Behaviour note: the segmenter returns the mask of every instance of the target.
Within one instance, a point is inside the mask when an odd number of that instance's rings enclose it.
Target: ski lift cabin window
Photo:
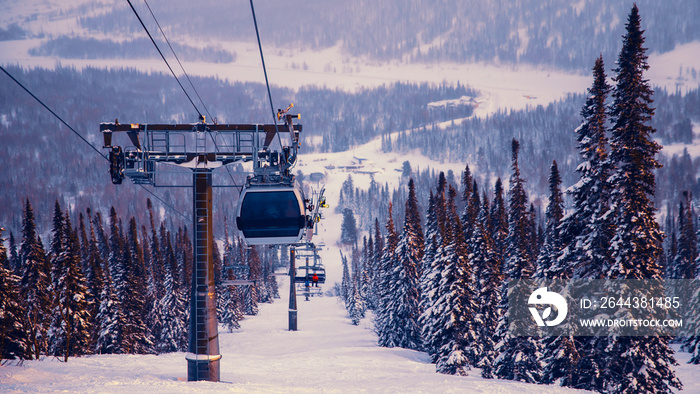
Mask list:
[[[286,187],[252,186],[245,189],[241,195],[239,205],[239,209],[236,221],[239,231],[248,244],[254,245],[271,244],[295,244],[302,238],[306,225],[306,218],[302,198],[298,190],[293,187]]]

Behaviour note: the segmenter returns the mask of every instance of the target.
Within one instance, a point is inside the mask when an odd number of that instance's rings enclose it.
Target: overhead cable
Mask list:
[[[163,30],[150,6],[146,0],[143,0],[145,4],[153,18],[164,39],[166,42],[184,74],[210,119],[214,122],[214,118],[209,111],[206,105],[202,99],[194,85],[171,44]],[[234,186],[238,187],[229,167],[226,165],[226,169],[234,185]],[[217,152],[219,151],[218,146],[213,136],[209,133],[211,139]]]
[[[277,135],[280,146],[282,146],[280,134],[277,125],[277,118],[274,109],[270,88],[263,52],[257,23],[256,17],[254,9],[253,0],[250,0],[251,9],[256,33],[257,41],[260,53],[268,95],[271,111],[276,130],[276,135]]]
[[[70,130],[75,134],[105,160],[109,161],[106,155],[105,155],[66,122],[56,113],[26,87],[7,71],[4,67],[0,65],[0,69],[19,86],[55,117]],[[191,218],[182,213],[174,207],[163,200],[163,199],[144,187],[143,185],[139,185],[147,192],[157,199],[166,206],[186,219],[190,219]]]
[[[89,142],[79,133],[50,108],[41,100],[36,96],[27,88],[20,82],[9,73],[4,67],[0,66],[0,69],[18,85],[33,98],[53,115],[70,130],[100,155],[104,160],[109,160],[106,155],[101,152],[93,145]]]
[[[204,108],[207,114],[212,121],[214,121],[213,117],[209,111],[191,80],[188,74],[185,70],[174,50],[152,10],[150,6],[146,0],[144,2],[152,16],[161,33],[163,37],[177,61],[182,71],[186,77],[190,85],[194,91],[197,97]]]
[[[136,10],[130,0],[127,0],[128,3],[153,44],[156,48],[161,57],[164,61],[172,74],[192,105],[195,109],[195,110],[201,118],[203,116],[185,89],[169,64],[167,60],[160,49],[152,36],[146,27],[144,23]]]

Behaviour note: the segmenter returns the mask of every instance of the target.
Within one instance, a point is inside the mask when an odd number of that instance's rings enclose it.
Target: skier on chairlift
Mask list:
[[[318,275],[315,272],[313,276],[312,275],[312,280],[314,287],[318,287],[318,283],[319,279]]]

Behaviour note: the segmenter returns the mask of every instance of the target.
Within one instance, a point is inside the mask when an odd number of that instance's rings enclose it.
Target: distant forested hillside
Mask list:
[[[312,0],[295,3],[279,0],[255,2],[258,22],[263,43],[283,48],[323,49],[340,43],[349,54],[383,60],[404,59],[432,62],[449,60],[457,62],[474,61],[522,62],[539,65],[551,65],[566,69],[588,71],[591,60],[602,54],[604,58],[614,58],[619,50],[619,43],[631,2],[596,0],[494,0],[473,2],[420,0],[358,1],[340,1]],[[254,41],[255,37],[249,2],[241,0],[225,2],[211,0],[193,1],[153,0],[151,6],[170,36],[186,35],[235,41]],[[677,45],[700,39],[700,3],[696,0],[638,0],[649,53],[670,51]],[[110,12],[80,19],[82,26],[99,33],[142,33],[142,29],[126,3],[120,3]]]
[[[37,212],[50,212],[56,200],[69,209],[83,212],[87,206],[106,213],[112,205],[128,216],[135,216],[143,224],[145,212],[142,207],[149,196],[159,208],[159,203],[142,189],[129,183],[119,186],[112,185],[108,174],[109,164],[3,74],[0,79],[0,188],[8,192],[0,193],[0,225],[11,231],[20,229],[20,215],[25,199],[29,197]],[[143,73],[132,70],[101,70],[88,68],[83,71],[67,68],[26,70],[8,66],[10,72],[87,139],[99,149],[103,143],[98,124],[115,121],[141,123],[193,123],[197,121],[197,114],[173,78],[168,75]],[[288,89],[272,88],[276,106],[285,106],[294,101],[296,111],[302,113],[303,127],[302,140],[303,152],[322,151],[343,151],[368,141],[376,136],[470,115],[473,109],[467,106],[441,111],[428,111],[427,103],[475,94],[465,86],[396,84],[352,93],[321,88],[304,88],[295,93]],[[193,78],[194,83],[209,110],[219,123],[271,123],[271,118],[264,85],[247,83],[230,84],[214,78]],[[157,189],[156,193],[189,217],[191,208],[189,188]],[[217,189],[215,199],[217,212],[233,212],[237,199],[236,189]],[[215,184],[229,181],[226,171],[215,171]],[[49,230],[50,217],[37,217],[39,229]],[[184,220],[175,214],[170,220]]]
[[[419,151],[430,158],[471,164],[485,183],[509,173],[509,141],[515,137],[521,141],[521,167],[529,192],[536,196],[546,196],[547,168],[557,159],[565,187],[575,182],[576,155],[574,129],[581,123],[580,112],[584,92],[557,103],[522,111],[500,112],[484,119],[469,119],[459,124],[438,128],[437,123],[470,116],[473,110],[469,106],[438,110],[428,108],[428,103],[476,94],[465,86],[396,84],[390,86],[361,90],[355,93],[319,88],[303,88],[296,92],[281,88],[272,89],[278,107],[293,101],[303,120],[302,151],[345,151],[381,135],[384,151]],[[38,212],[50,212],[56,199],[68,208],[81,211],[89,206],[105,212],[113,205],[126,215],[145,219],[142,203],[148,197],[160,204],[142,189],[129,183],[118,187],[110,183],[107,163],[4,75],[0,80],[0,174],[0,187],[10,192],[0,194],[0,225],[18,230],[23,201],[28,196]],[[24,70],[10,66],[12,73],[98,148],[102,145],[99,123],[114,121],[147,123],[170,122],[196,122],[197,115],[171,76],[127,70],[101,70],[88,68],[81,72],[70,68]],[[212,115],[221,123],[270,123],[270,115],[263,84],[230,83],[213,78],[193,78]],[[660,91],[655,93],[656,113],[653,120],[657,138],[664,144],[692,142],[692,125],[700,122],[700,93],[695,90],[681,96]],[[657,201],[677,201],[682,190],[689,190],[700,197],[700,184],[696,178],[700,160],[691,158],[689,154],[672,155],[662,152],[660,159],[664,167],[657,171]],[[189,188],[157,189],[156,193],[181,212],[190,215]],[[237,198],[235,189],[216,189],[218,212],[233,212]],[[49,217],[38,218],[40,228],[48,229]],[[228,174],[215,172],[219,182],[227,182]],[[185,220],[176,215],[171,215],[172,220]]]

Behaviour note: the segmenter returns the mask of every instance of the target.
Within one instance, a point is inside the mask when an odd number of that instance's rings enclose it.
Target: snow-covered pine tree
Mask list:
[[[653,92],[647,80],[643,78],[643,72],[649,68],[639,12],[636,3],[630,12],[616,69],[615,86],[612,93],[614,100],[610,109],[612,125],[610,161],[613,171],[610,178],[612,188],[611,209],[615,232],[611,242],[612,249],[610,277],[614,279],[650,279],[659,280],[663,278],[662,268],[658,263],[662,249],[662,235],[654,215],[655,169],[661,167],[655,156],[661,147],[650,138],[655,131],[649,124],[654,113],[651,107]],[[666,337],[632,337],[612,336],[604,353],[599,355],[606,360],[602,389],[608,392],[668,392],[673,388],[679,389],[683,386],[672,368],[676,363]]]
[[[350,272],[348,264],[347,259],[341,251],[342,271],[342,275],[340,289],[340,296],[347,310],[348,304],[350,300],[350,295],[351,281]]]
[[[566,279],[570,278],[570,273],[559,264],[557,259],[562,254],[561,225],[564,214],[564,205],[562,193],[560,189],[561,180],[556,162],[555,160],[550,169],[549,185],[550,193],[546,217],[545,241],[538,257],[535,277],[550,279]],[[541,338],[544,367],[542,375],[542,383],[550,384],[556,383],[562,386],[572,386],[579,374],[577,368],[580,357],[577,347],[577,341],[573,336],[567,335],[547,336]]]
[[[110,253],[109,246],[110,248],[110,243],[109,238],[104,230],[102,217],[99,211],[94,213],[95,215],[92,221],[94,226],[95,231],[98,244],[98,248],[103,265],[103,273],[105,276],[105,278],[110,275],[108,264]]]
[[[120,354],[124,353],[121,345],[126,317],[123,313],[120,301],[110,280],[107,280],[100,297],[101,301],[98,313],[95,319],[95,323],[98,327],[98,336],[96,341],[95,350],[95,354]]]
[[[348,316],[350,319],[353,325],[358,325],[361,319],[365,317],[366,306],[360,290],[360,280],[363,271],[359,270],[357,265],[353,270],[350,288],[349,289],[348,300],[346,303]],[[353,250],[353,254],[357,253],[357,250]],[[357,257],[353,255],[353,259],[354,261]],[[344,268],[348,264],[344,263]]]
[[[692,199],[688,191],[683,191],[683,201],[679,202],[678,223],[678,227],[679,233],[677,245],[677,250],[674,260],[670,261],[666,270],[670,279],[694,279],[697,275],[698,254],[697,247],[697,242],[695,226],[695,218],[691,203]]]
[[[152,206],[150,199],[147,199],[147,205],[149,213],[150,231],[144,226],[141,227],[141,239],[140,243],[143,249],[144,267],[146,278],[146,291],[144,313],[144,319],[147,329],[147,336],[153,343],[152,350],[157,352],[156,348],[162,324],[159,308],[159,303],[164,295],[164,267],[161,248],[158,234],[156,230]]]
[[[364,304],[365,310],[372,309],[372,305],[370,305],[371,280],[370,275],[374,269],[372,265],[372,260],[373,240],[370,232],[369,238],[368,236],[363,237],[363,246],[361,254],[361,263],[360,261],[361,271],[358,280],[358,292]]]
[[[193,245],[189,237],[189,232],[186,226],[183,228],[178,228],[178,231],[175,237],[175,250],[179,267],[180,275],[181,285],[188,289],[189,289],[192,283],[192,277],[194,260]]]
[[[508,219],[508,236],[506,240],[506,250],[505,271],[507,281],[503,283],[502,294],[502,310],[506,310],[510,301],[506,296],[509,281],[532,277],[535,270],[533,258],[530,254],[530,241],[528,237],[531,227],[530,213],[527,209],[527,196],[524,189],[524,181],[521,177],[518,161],[518,155],[520,146],[518,140],[512,139],[512,172],[510,182]],[[524,319],[509,321],[508,314],[504,313],[500,317],[497,330],[501,339],[496,346],[496,350],[499,354],[494,364],[493,373],[497,378],[535,383],[539,382],[541,378],[541,365],[539,360],[541,356],[540,343],[535,338],[514,336],[511,324],[524,324]]]
[[[54,212],[52,220],[51,238],[49,248],[48,258],[51,268],[50,272],[51,278],[51,310],[49,328],[47,334],[47,354],[55,356],[60,356],[65,347],[61,348],[63,331],[62,327],[63,323],[59,302],[61,297],[62,285],[61,281],[64,274],[64,267],[68,258],[69,260],[67,241],[68,237],[66,232],[71,230],[66,228],[64,215],[57,199],[54,205]]]
[[[544,278],[551,278],[551,273],[548,272],[561,254],[562,246],[561,238],[559,232],[560,225],[564,214],[564,205],[563,196],[560,187],[562,182],[556,161],[554,160],[550,169],[549,186],[550,194],[546,212],[546,226],[544,243],[537,258],[536,265],[537,269],[535,273],[535,277]]]
[[[418,320],[421,313],[419,293],[419,266],[423,253],[424,244],[423,235],[413,179],[409,179],[409,196],[405,204],[405,214],[403,231],[399,237],[394,253],[396,263],[391,271],[387,271],[388,287],[391,291],[388,303],[384,305],[390,312],[385,322],[385,329],[393,332],[397,341],[394,346],[417,350],[422,350],[421,329]]]
[[[508,235],[508,214],[504,197],[504,191],[501,179],[498,178],[495,185],[493,205],[492,203],[488,222],[494,246],[494,250],[501,260],[504,261],[506,254],[506,239]]]
[[[374,234],[372,247],[368,252],[367,276],[368,276],[369,285],[366,292],[366,299],[367,309],[376,310],[379,305],[380,283],[381,259],[384,242],[380,227],[379,220],[375,217],[374,226]]]
[[[153,280],[148,283],[149,288],[150,298],[156,300],[155,302],[164,295],[164,289],[163,289],[165,273],[164,272],[165,266],[163,262],[162,249],[159,238],[157,229],[156,229],[152,203],[149,197],[147,200],[147,206],[149,213],[150,235],[150,253],[149,264],[147,268]]]
[[[239,286],[221,286],[221,289],[217,289],[217,294],[219,294],[217,307],[218,321],[222,324],[226,326],[229,332],[240,327],[239,321],[243,319],[243,298]],[[236,255],[236,249],[229,236],[228,230],[228,226],[225,226],[223,265],[223,267],[229,267],[235,264],[240,264],[240,259]],[[222,275],[224,280],[231,279],[236,279],[235,274],[231,268],[230,272],[224,272]]]
[[[103,269],[104,263],[101,258],[94,228],[91,218],[90,208],[87,209],[88,219],[88,226],[89,230],[86,235],[87,239],[87,260],[84,265],[87,269],[84,271],[90,296],[89,302],[90,306],[90,314],[93,320],[91,336],[92,340],[92,347],[94,351],[98,335],[99,325],[94,321],[99,311],[101,300],[101,295],[105,285],[105,281]]]
[[[476,325],[482,323],[477,320],[477,307],[475,297],[474,279],[471,263],[468,258],[467,245],[464,236],[464,229],[457,213],[455,199],[457,194],[453,187],[449,184],[446,212],[445,232],[443,253],[438,253],[437,258],[445,260],[434,307],[436,320],[431,323],[438,329],[433,330],[434,337],[431,342],[437,350],[435,357],[436,361],[436,371],[440,373],[461,375],[466,376],[468,371],[476,364],[480,348],[477,342]]]
[[[471,231],[473,227],[479,207],[473,207],[470,203],[473,196],[474,184],[475,181],[472,176],[468,163],[462,173],[461,185],[462,187],[462,200],[464,204],[464,210],[461,217],[462,222],[466,232],[466,237],[468,240],[471,236]]]
[[[341,238],[340,242],[345,245],[352,245],[356,244],[357,240],[357,226],[353,210],[349,208],[345,208],[343,211],[343,221],[341,227]]]
[[[9,236],[9,259],[8,257],[9,269],[15,274],[20,273],[20,266],[21,268],[20,260],[17,243],[15,238],[13,232],[10,231]]]
[[[611,88],[607,83],[603,60],[600,56],[593,66],[593,84],[588,90],[588,97],[581,111],[582,123],[575,131],[581,162],[576,169],[581,179],[566,191],[573,197],[573,211],[563,218],[559,233],[562,249],[559,256],[544,273],[545,277],[564,279],[572,278],[587,279],[595,279],[603,277],[610,260],[609,243],[612,236],[612,227],[608,218],[610,188],[608,181],[610,170],[608,161],[607,116],[606,101]],[[548,340],[545,346],[546,369],[543,375],[543,382],[554,382],[571,387],[592,389],[600,386],[600,372],[604,359],[598,352],[605,348],[607,341],[606,337],[587,337],[573,338],[565,336]],[[578,364],[574,366],[577,372],[571,380],[571,365],[578,356]]]
[[[127,323],[124,329],[123,345],[127,353],[136,354],[143,354],[152,351],[153,341],[150,337],[145,321],[147,313],[147,298],[146,270],[142,246],[140,244],[135,217],[130,217],[124,253],[124,270],[121,276],[121,282],[117,282],[116,286],[124,312],[127,318]]]
[[[581,111],[582,123],[575,131],[577,135],[577,145],[582,162],[577,168],[580,178],[579,182],[572,186],[567,192],[573,197],[573,212],[564,218],[560,234],[564,248],[559,260],[563,266],[552,268],[556,272],[565,271],[564,275],[580,278],[599,278],[609,269],[610,253],[610,241],[613,229],[609,220],[610,190],[608,179],[610,172],[610,164],[608,160],[608,140],[606,136],[607,121],[606,102],[611,88],[607,83],[603,60],[600,56],[595,62],[593,69],[593,85],[588,89],[589,95]]]
[[[157,353],[163,353],[181,351],[185,349],[187,345],[187,339],[188,327],[183,316],[187,306],[180,287],[174,279],[170,270],[165,270],[165,281],[163,285],[165,293],[163,297],[159,300],[157,307],[158,314],[160,318],[161,326],[158,332],[159,336],[156,340],[156,344],[155,349]]]
[[[408,184],[409,194],[405,206],[405,217],[403,234],[408,241],[411,258],[418,262],[415,269],[420,277],[421,269],[420,262],[423,257],[425,246],[425,241],[420,216],[421,216],[417,198],[415,184],[413,178],[410,178]]]
[[[377,280],[378,284],[378,300],[374,323],[375,329],[378,335],[378,342],[379,346],[388,347],[394,347],[399,346],[400,340],[396,332],[392,330],[391,323],[391,314],[394,312],[389,309],[393,296],[393,290],[392,286],[395,282],[392,279],[394,268],[400,264],[396,255],[396,249],[399,239],[395,229],[393,218],[393,206],[390,202],[386,227],[387,233],[382,252],[382,256],[380,261]]]
[[[690,307],[689,315],[693,317],[690,322],[689,326],[697,328],[700,324],[700,318],[697,317],[700,315],[700,289],[700,277],[695,277],[692,282],[691,288],[696,289],[691,296],[692,301]],[[681,349],[682,350],[692,354],[688,363],[697,365],[700,364],[700,336],[696,335],[686,338]]]
[[[60,270],[56,271],[58,278],[54,279],[55,286],[54,291],[56,302],[54,309],[54,321],[51,328],[51,353],[57,356],[62,356],[65,363],[72,356],[79,356],[92,353],[90,335],[92,323],[89,310],[88,295],[89,291],[80,264],[80,248],[76,231],[72,227],[68,214],[62,221],[60,217],[60,207],[57,202],[58,221],[54,219],[54,225],[59,225],[60,229],[55,229],[54,234],[59,234],[63,239],[59,242],[54,241],[60,247],[56,261],[60,261]]]
[[[422,328],[422,334],[424,350],[431,356],[431,361],[435,363],[438,349],[441,345],[440,338],[436,334],[440,328],[436,323],[439,318],[440,311],[434,307],[436,301],[439,297],[438,291],[442,277],[445,261],[442,257],[444,253],[443,236],[438,225],[438,210],[444,211],[444,205],[439,205],[445,198],[435,198],[431,189],[426,222],[426,242],[423,259],[421,263],[423,267],[420,279],[421,308],[422,312],[418,322]]]
[[[697,240],[694,228],[695,218],[691,204],[690,194],[685,191],[683,193],[686,204],[679,203],[678,224],[680,234],[677,253],[674,259],[667,269],[668,276],[671,278],[682,279],[693,279],[693,284],[692,288],[698,288],[697,284],[700,283],[697,268],[698,263],[697,248]],[[681,350],[686,351],[692,354],[689,364],[700,364],[700,336],[694,335],[684,339]],[[695,317],[690,323],[694,325],[700,325],[700,319],[697,317],[700,313],[700,294],[693,294],[690,315]],[[694,255],[697,256],[690,262],[689,258]]]
[[[503,281],[502,266],[502,261],[494,249],[493,242],[485,225],[488,221],[489,213],[489,206],[487,196],[484,192],[471,236],[468,242],[469,258],[474,271],[476,300],[478,300],[476,312],[476,320],[477,339],[479,343],[479,352],[475,365],[482,369],[482,376],[486,378],[493,378],[492,369],[496,356],[495,347],[497,340],[495,329],[500,318],[501,286]],[[478,199],[472,198],[471,204],[477,205]]]
[[[249,315],[257,315],[258,311],[259,293],[258,284],[246,286],[244,288],[244,314]],[[247,261],[249,268],[249,280],[259,280],[261,275],[261,265],[256,246],[252,246],[249,250],[247,256]]]
[[[20,284],[21,302],[26,312],[24,326],[27,333],[32,356],[37,360],[46,350],[46,333],[48,329],[51,306],[52,302],[50,292],[51,279],[50,274],[50,267],[47,263],[46,254],[37,233],[32,206],[27,198],[23,217],[22,240],[20,248]]]
[[[22,323],[25,312],[21,304],[21,297],[19,285],[20,278],[14,274],[4,245],[5,239],[2,237],[4,228],[0,227],[0,366],[3,360],[23,360],[32,358],[27,336]]]

